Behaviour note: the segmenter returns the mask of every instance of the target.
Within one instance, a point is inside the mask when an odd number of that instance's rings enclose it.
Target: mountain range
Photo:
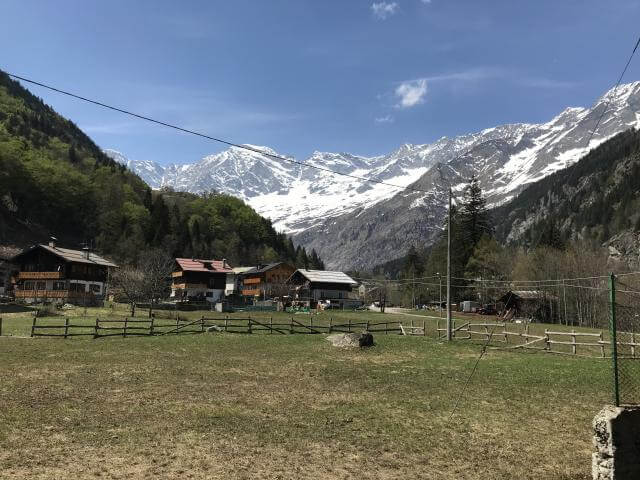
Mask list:
[[[593,148],[620,132],[640,126],[640,81],[622,85],[599,98],[590,108],[568,108],[546,123],[538,124],[519,123],[499,126],[452,138],[444,137],[430,144],[412,145],[407,143],[388,155],[367,157],[344,153],[315,152],[303,163],[403,187],[410,186],[412,190],[404,190],[375,183],[365,183],[352,178],[298,165],[237,147],[206,157],[195,163],[162,166],[152,161],[130,160],[115,150],[106,150],[107,155],[128,167],[155,189],[168,186],[178,190],[199,193],[210,191],[228,193],[243,199],[262,215],[271,219],[275,227],[294,236],[296,242],[317,251],[328,268],[365,269],[403,255],[411,245],[430,244],[439,232],[445,212],[449,186],[458,196],[473,174],[479,179],[489,205],[496,208],[515,198],[525,187],[575,163]],[[267,147],[250,146],[268,154],[279,155]],[[602,115],[597,131],[592,133]]]

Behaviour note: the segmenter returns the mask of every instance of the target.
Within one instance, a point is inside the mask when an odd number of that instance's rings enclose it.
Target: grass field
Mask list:
[[[367,351],[334,349],[321,335],[239,335],[221,333],[179,336],[66,340],[0,337],[0,479],[130,478],[357,479],[590,479],[591,418],[609,399],[609,362],[602,360],[506,351],[488,351],[463,397],[461,388],[479,352],[478,344],[460,341],[448,346],[430,337],[376,336],[377,345]],[[28,319],[13,318],[7,321],[13,328]],[[453,404],[460,399],[459,409],[450,421]]]

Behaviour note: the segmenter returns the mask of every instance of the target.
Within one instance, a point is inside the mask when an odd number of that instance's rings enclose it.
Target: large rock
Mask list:
[[[374,345],[373,337],[371,333],[367,332],[361,333],[345,333],[328,335],[327,340],[331,342],[333,346],[340,347],[369,347]]]

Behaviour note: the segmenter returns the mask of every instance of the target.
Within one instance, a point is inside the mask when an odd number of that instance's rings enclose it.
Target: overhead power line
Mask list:
[[[589,146],[594,135],[599,126],[602,119],[608,108],[610,101],[610,97],[614,96],[626,72],[637,49],[640,44],[640,39],[639,37],[623,69],[611,94],[607,100],[605,107],[602,112],[596,123],[595,127],[592,131],[586,146]]]
[[[7,72],[8,76],[31,84],[36,85],[67,96],[89,103],[143,120],[220,143],[225,145],[242,149],[263,155],[272,158],[301,166],[331,173],[332,174],[351,178],[360,181],[374,183],[383,185],[401,190],[407,190],[422,193],[431,193],[431,192],[409,186],[403,186],[369,178],[336,171],[328,168],[315,165],[278,155],[265,152],[250,146],[236,143],[220,138],[182,127],[114,106],[57,88],[50,85],[21,76]]]

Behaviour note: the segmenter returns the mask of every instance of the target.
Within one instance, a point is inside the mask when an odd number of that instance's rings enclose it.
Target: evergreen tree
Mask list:
[[[478,178],[473,175],[469,183],[465,188],[460,211],[460,223],[462,231],[462,235],[467,245],[467,250],[470,254],[483,236],[486,234],[491,236],[493,232],[490,216],[486,207],[486,203],[482,193]]]

